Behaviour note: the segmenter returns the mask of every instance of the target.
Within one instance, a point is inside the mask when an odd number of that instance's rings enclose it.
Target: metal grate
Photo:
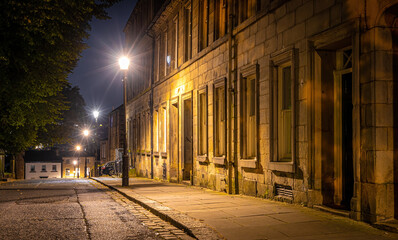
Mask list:
[[[286,198],[293,199],[293,194],[292,187],[278,184],[275,184],[275,195],[278,197],[282,197]]]

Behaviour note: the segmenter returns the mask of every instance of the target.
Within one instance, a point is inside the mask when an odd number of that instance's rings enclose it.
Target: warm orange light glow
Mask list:
[[[88,136],[89,134],[89,132],[86,128],[83,132],[84,137],[85,136]]]
[[[77,145],[76,148],[77,151],[80,151],[81,150],[81,146],[79,145]]]

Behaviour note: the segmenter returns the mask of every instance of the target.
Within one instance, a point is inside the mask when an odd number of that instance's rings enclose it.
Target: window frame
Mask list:
[[[198,13],[198,52],[202,51],[203,50],[208,47],[209,41],[209,0],[199,0]],[[202,14],[204,19],[202,20],[201,21],[202,16]]]
[[[160,150],[159,141],[159,106],[157,106],[154,108],[153,115],[153,149],[154,155],[159,155]]]
[[[227,24],[228,20],[227,15],[228,5],[227,0],[216,0],[215,2],[214,0],[214,5],[213,10],[214,8],[214,22],[213,20],[214,28],[214,41],[225,36],[227,33]],[[223,31],[222,33],[220,27],[223,26]],[[225,5],[225,9],[223,10],[224,7],[221,5]],[[220,9],[216,8],[220,6]]]
[[[205,86],[201,87],[197,92],[197,133],[198,131],[197,138],[197,158],[199,162],[207,162],[208,160],[208,149],[209,151],[208,142],[208,89],[206,84]],[[207,114],[204,118],[204,126],[205,128],[204,133],[205,143],[204,145],[206,149],[202,152],[201,145],[201,139],[202,141],[201,132],[201,112],[202,108],[201,99],[201,95],[205,95],[205,104],[204,109],[203,111]]]
[[[213,85],[213,146],[214,152],[213,161],[215,164],[224,165],[227,153],[226,149],[227,145],[227,139],[226,135],[227,131],[227,119],[226,102],[227,96],[226,85],[226,79],[224,76],[223,78],[216,80]],[[222,155],[218,154],[218,150],[217,139],[219,137],[217,132],[218,128],[217,129],[218,119],[217,115],[218,109],[217,110],[216,107],[217,97],[216,92],[218,88],[223,88],[224,92],[224,106],[221,106],[221,108],[224,108],[224,132],[225,138],[223,142],[224,146],[224,154]]]
[[[192,1],[189,1],[185,4],[184,9],[183,17],[184,19],[184,62],[188,61],[189,60],[192,58]],[[188,15],[187,17],[187,13],[188,11]]]
[[[259,93],[258,89],[259,77],[259,67],[257,63],[245,66],[241,68],[238,81],[239,111],[239,115],[240,123],[239,125],[240,147],[239,151],[240,155],[240,166],[246,168],[257,168],[259,156],[258,151],[258,145],[259,133],[258,135],[259,127],[259,120],[258,99]],[[248,128],[244,125],[248,122],[245,119],[244,110],[246,110],[246,106],[244,109],[244,100],[243,83],[244,85],[249,77],[254,77],[254,98],[255,104],[254,108],[255,114],[254,146],[254,156],[247,156],[247,144],[244,131]]]
[[[296,109],[295,105],[296,97],[296,86],[297,77],[296,70],[297,66],[296,55],[296,49],[292,48],[287,49],[271,54],[270,65],[270,107],[270,144],[271,142],[270,151],[270,161],[269,168],[276,171],[294,173],[295,171],[296,147]],[[291,69],[291,78],[290,82],[291,86],[290,90],[291,92],[290,98],[291,102],[291,134],[290,138],[291,146],[291,161],[279,161],[279,147],[280,137],[278,132],[279,130],[279,100],[279,82],[281,79],[281,70],[289,65]]]

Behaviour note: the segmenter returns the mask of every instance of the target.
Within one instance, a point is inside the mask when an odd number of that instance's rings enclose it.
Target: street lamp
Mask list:
[[[83,129],[83,134],[86,139],[86,144],[85,159],[84,175],[85,179],[87,176],[87,154],[88,142],[89,130],[85,129],[84,131]]]
[[[125,132],[124,137],[123,151],[122,180],[122,186],[129,186],[129,175],[128,177],[129,171],[129,162],[127,152],[127,135]],[[119,60],[120,70],[124,71],[123,72],[123,89],[124,95],[123,93],[124,107],[124,116],[125,126],[127,126],[126,123],[126,102],[127,104],[126,95],[126,91],[127,71],[129,66],[130,60],[126,57],[121,57]]]
[[[74,178],[76,178],[76,167],[77,161],[75,160],[73,161],[74,169]]]
[[[93,115],[97,123],[97,121],[99,115],[99,111],[98,110],[94,110],[93,113]]]
[[[79,160],[81,147],[82,146],[78,145],[77,144],[76,149],[78,152],[78,158],[77,162],[78,168],[77,167],[78,171],[77,174],[77,178],[80,178],[80,158]]]

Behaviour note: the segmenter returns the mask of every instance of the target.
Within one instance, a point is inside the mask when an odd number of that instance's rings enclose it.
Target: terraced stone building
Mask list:
[[[242,194],[288,201],[313,206],[317,205],[344,210],[354,219],[372,222],[392,220],[398,218],[398,54],[398,0],[144,0],[140,0],[136,5],[125,27],[126,41],[125,49],[132,61],[127,77],[126,131],[131,162],[140,176],[176,182],[183,182],[233,194]]]

